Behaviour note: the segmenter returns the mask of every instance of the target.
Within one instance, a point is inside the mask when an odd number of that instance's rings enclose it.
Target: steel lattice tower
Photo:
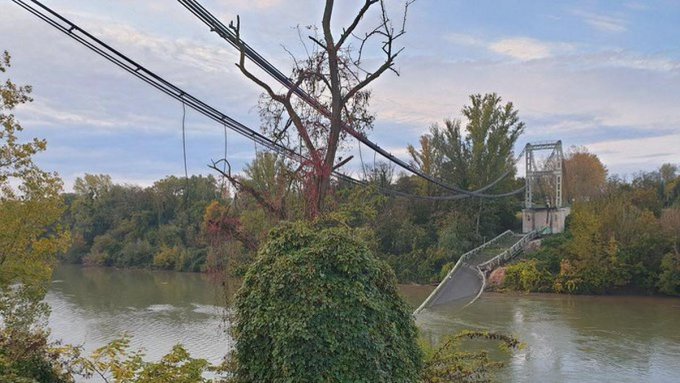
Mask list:
[[[561,140],[552,142],[528,143],[525,149],[526,172],[525,179],[525,205],[523,223],[523,232],[548,228],[553,232],[562,232],[564,225],[564,221],[570,210],[563,202],[563,163],[564,159]]]

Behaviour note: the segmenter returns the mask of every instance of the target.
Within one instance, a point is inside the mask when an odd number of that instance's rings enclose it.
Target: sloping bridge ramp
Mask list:
[[[508,230],[478,247],[462,255],[447,275],[421,305],[415,311],[414,316],[425,309],[445,305],[447,309],[467,306],[475,301],[485,289],[487,273],[503,265],[522,252],[526,244],[539,236],[540,232],[534,231],[524,234],[516,234],[510,230]]]

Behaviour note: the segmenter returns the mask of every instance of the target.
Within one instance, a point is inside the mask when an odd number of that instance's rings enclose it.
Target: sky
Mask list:
[[[665,162],[680,163],[680,1],[488,1],[418,0],[409,8],[405,34],[398,42],[405,49],[397,59],[398,76],[389,72],[373,83],[371,107],[377,119],[369,138],[407,161],[406,145],[415,144],[431,125],[447,118],[459,118],[470,94],[495,92],[512,103],[527,126],[517,145],[517,153],[528,142],[562,140],[564,147],[583,146],[600,157],[611,173],[629,177],[639,170],[652,171]],[[15,110],[27,137],[46,137],[49,148],[36,159],[46,169],[60,173],[68,191],[76,178],[86,174],[109,173],[115,182],[148,185],[167,175],[184,175],[181,122],[183,105],[141,82],[33,16],[9,0],[0,3],[0,50],[9,50],[14,62],[8,76],[18,84],[32,84],[34,101]],[[45,4],[140,63],[251,128],[260,129],[257,107],[259,89],[236,69],[237,53],[178,3],[170,0],[44,0]],[[202,4],[226,23],[240,15],[243,39],[285,73],[292,67],[288,49],[297,55],[303,51],[296,26],[320,25],[323,2],[318,0],[205,0]],[[185,128],[189,174],[211,174],[207,164],[224,156],[224,128],[188,109]],[[228,158],[237,170],[255,156],[256,145],[230,131],[227,135]],[[339,0],[332,24],[337,33],[347,26],[364,1]],[[390,14],[399,19],[401,1],[387,1]],[[358,171],[361,164],[355,159],[347,165],[346,172]],[[369,12],[363,22],[373,26],[379,15]],[[368,65],[380,58],[369,52]]]

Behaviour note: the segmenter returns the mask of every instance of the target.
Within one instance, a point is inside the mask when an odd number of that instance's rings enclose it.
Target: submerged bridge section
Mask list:
[[[427,308],[443,305],[450,307],[464,307],[475,301],[482,293],[486,285],[486,277],[490,272],[506,263],[521,253],[528,242],[538,237],[542,233],[536,230],[521,234],[516,234],[509,230],[462,255],[447,275],[414,313],[415,315]]]

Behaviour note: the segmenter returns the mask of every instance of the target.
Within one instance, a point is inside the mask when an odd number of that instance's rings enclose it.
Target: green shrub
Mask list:
[[[47,331],[39,329],[31,331],[23,329],[7,328],[0,328],[0,383],[32,383],[36,382],[67,383],[72,382],[70,371],[66,367],[66,362],[59,350],[58,344],[49,344]]]
[[[661,263],[661,267],[662,271],[659,277],[658,286],[660,292],[669,295],[680,295],[680,253],[672,252],[665,255]]]
[[[491,359],[486,344],[478,344],[474,351],[465,351],[461,343],[465,340],[496,343],[500,350],[509,353],[524,347],[516,338],[507,335],[489,332],[469,331],[464,331],[452,336],[448,336],[441,340],[437,345],[433,345],[421,339],[421,346],[424,352],[424,366],[421,378],[421,383],[435,383],[454,382],[469,383],[492,382],[493,373],[503,367],[504,363]]]
[[[536,260],[527,260],[511,265],[506,268],[503,286],[511,290],[531,292],[542,291],[549,291],[552,284],[552,276],[548,271],[539,269]]]
[[[303,223],[284,225],[272,231],[268,241],[261,249],[256,261],[247,272],[242,286],[236,296],[233,335],[236,343],[234,356],[236,380],[242,382],[412,382],[418,381],[422,363],[420,350],[417,344],[417,331],[407,304],[398,296],[394,274],[385,263],[375,258],[365,243],[356,238],[350,228],[315,228]]]

